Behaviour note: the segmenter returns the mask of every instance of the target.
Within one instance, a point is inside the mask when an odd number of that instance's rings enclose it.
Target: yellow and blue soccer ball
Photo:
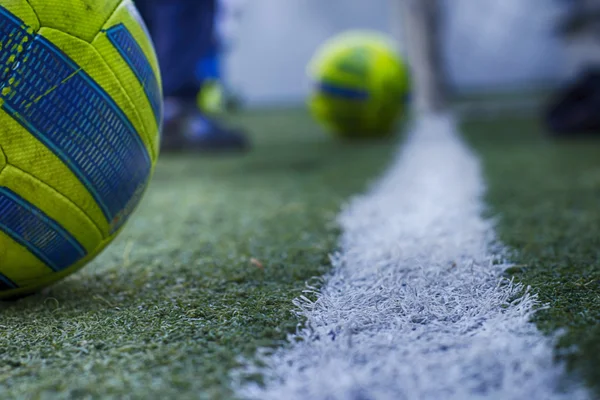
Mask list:
[[[317,121],[328,131],[339,137],[350,138],[365,138],[385,136],[395,131],[399,119],[405,111],[409,92],[410,82],[408,68],[396,50],[392,40],[383,34],[369,31],[350,31],[337,36],[329,40],[319,49],[309,65],[309,73],[313,86],[308,102],[309,109]]]
[[[140,17],[130,0],[0,0],[0,210],[0,298],[15,297],[33,292],[70,274],[93,259],[115,238],[138,204],[152,176],[159,149],[159,134],[162,117],[162,99],[160,75],[154,50]]]

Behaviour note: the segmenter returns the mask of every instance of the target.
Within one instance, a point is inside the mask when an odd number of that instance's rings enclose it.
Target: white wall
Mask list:
[[[451,81],[460,88],[495,86],[513,86],[533,84],[561,79],[566,75],[567,67],[565,61],[567,56],[563,44],[555,34],[557,18],[564,9],[565,2],[554,0],[444,0],[446,13],[446,24],[445,29],[447,33],[445,45],[446,68]]]
[[[238,33],[237,43],[226,62],[226,72],[230,83],[252,104],[296,103],[302,101],[308,91],[309,83],[305,73],[306,65],[317,47],[325,40],[336,33],[353,28],[379,29],[385,32],[397,32],[400,17],[396,0],[247,0],[245,10]],[[512,85],[558,78],[564,75],[564,54],[559,42],[550,36],[559,7],[557,0],[443,0],[447,14],[446,39],[446,68],[452,81],[460,87],[470,87]]]

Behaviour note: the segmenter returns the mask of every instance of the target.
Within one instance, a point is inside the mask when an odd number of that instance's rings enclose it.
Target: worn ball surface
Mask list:
[[[150,180],[158,154],[159,134],[162,117],[162,99],[160,74],[154,50],[141,19],[130,0],[0,0],[0,298],[13,297],[33,292],[58,280],[85,265],[113,240],[134,211]]]

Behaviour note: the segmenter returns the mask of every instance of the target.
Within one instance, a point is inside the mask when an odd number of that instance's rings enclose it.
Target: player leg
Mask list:
[[[225,128],[200,112],[197,106],[197,97],[206,80],[212,78],[206,74],[207,69],[203,67],[208,57],[218,50],[215,30],[216,0],[136,0],[136,4],[147,24],[154,41],[162,72],[165,98],[165,117],[162,148],[166,150],[242,150],[248,147],[246,136],[239,132]]]
[[[588,2],[578,1],[572,1],[574,6],[559,26],[559,30],[570,43],[577,43],[588,48],[584,51],[578,51],[578,73],[574,80],[561,86],[544,111],[544,122],[548,133],[557,136],[572,136],[580,134],[589,134],[598,135],[600,131],[600,115],[598,111],[600,107],[600,57],[598,56],[600,47],[600,39],[597,28],[599,20],[597,15],[600,8],[597,1]]]

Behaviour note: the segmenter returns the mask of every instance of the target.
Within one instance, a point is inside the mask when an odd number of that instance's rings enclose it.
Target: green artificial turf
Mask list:
[[[229,373],[240,356],[251,357],[258,347],[278,345],[299,322],[290,311],[292,299],[300,295],[307,279],[324,274],[329,268],[328,254],[334,249],[338,233],[334,219],[344,201],[352,194],[364,190],[368,181],[376,177],[386,164],[396,145],[392,142],[342,144],[321,133],[302,110],[242,114],[235,122],[251,130],[255,148],[246,156],[166,156],[160,161],[153,183],[134,219],[114,244],[93,264],[46,292],[12,303],[0,303],[0,398],[12,398],[213,398],[231,398]]]
[[[548,333],[563,329],[567,332],[560,341],[556,356],[567,361],[571,371],[582,376],[600,393],[600,135],[595,139],[552,140],[546,137],[535,118],[523,119],[504,119],[466,122],[463,127],[466,136],[481,156],[488,183],[488,199],[491,214],[499,217],[498,231],[502,242],[515,251],[511,260],[517,264],[507,272],[526,285],[531,285],[541,301],[550,307],[537,313],[535,321],[542,331]]]

